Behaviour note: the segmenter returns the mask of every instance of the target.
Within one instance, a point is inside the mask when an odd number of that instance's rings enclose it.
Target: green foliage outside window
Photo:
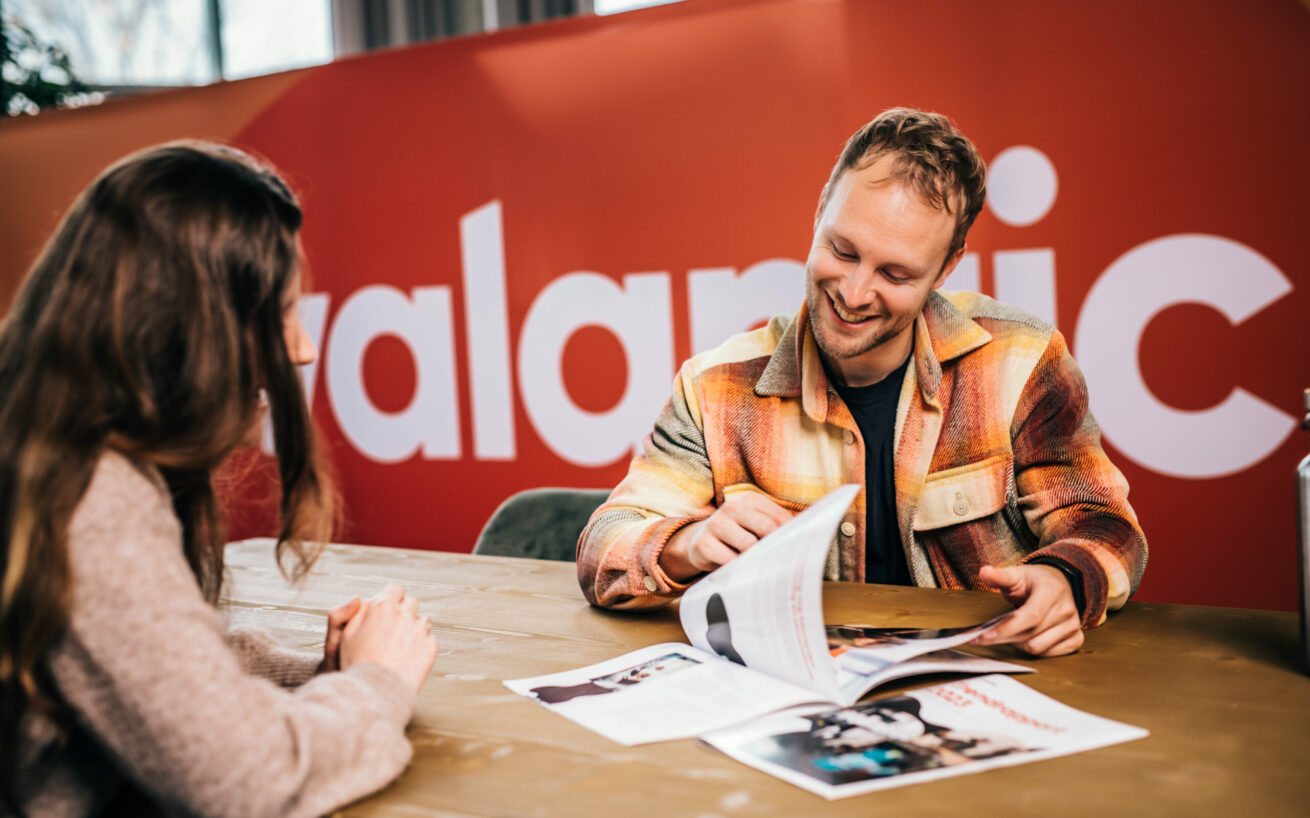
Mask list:
[[[70,66],[68,55],[60,46],[41,42],[32,31],[15,20],[0,14],[0,115],[34,114],[44,109],[75,106],[97,100],[88,87],[77,79]]]

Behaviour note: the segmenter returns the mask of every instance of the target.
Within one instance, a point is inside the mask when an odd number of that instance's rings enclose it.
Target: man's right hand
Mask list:
[[[659,557],[660,566],[670,578],[678,582],[684,582],[702,573],[712,571],[735,558],[794,516],[762,493],[750,490],[727,500],[708,519],[683,527],[666,544]]]

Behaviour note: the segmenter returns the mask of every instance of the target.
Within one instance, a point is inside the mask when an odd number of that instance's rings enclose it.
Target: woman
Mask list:
[[[259,439],[261,402],[270,413],[281,485],[278,557],[293,556],[292,576],[303,576],[318,553],[307,545],[330,534],[333,492],[316,459],[311,422],[295,368],[316,354],[297,316],[299,206],[283,181],[239,151],[212,145],[179,143],[148,149],[109,168],[80,196],[30,272],[0,331],[0,765],[4,812],[40,816],[155,812],[224,815],[318,815],[379,789],[402,771],[411,751],[403,730],[437,650],[427,622],[396,585],[368,604],[354,600],[331,614],[322,660],[279,649],[268,635],[248,630],[225,635],[215,608],[223,575],[223,525],[212,486],[213,471],[239,446]]]

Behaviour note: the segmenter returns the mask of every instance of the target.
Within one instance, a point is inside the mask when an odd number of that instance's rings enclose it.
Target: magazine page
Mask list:
[[[777,710],[820,700],[813,693],[727,661],[714,654],[679,643],[665,643],[644,648],[598,664],[559,673],[503,682],[510,689],[579,724],[626,746],[689,737],[737,723]]]
[[[952,649],[945,649],[921,655],[892,665],[867,675],[859,670],[838,669],[837,676],[842,692],[841,702],[848,705],[856,701],[866,692],[892,680],[918,675],[955,673],[978,675],[994,673],[1032,673],[1034,669],[1026,666],[977,656],[966,652]]]
[[[814,691],[827,701],[839,701],[840,692],[825,636],[821,596],[823,573],[830,546],[846,510],[861,488],[852,484],[839,487],[748,549],[742,555],[699,580],[686,593],[680,603],[680,619],[691,644],[745,666]]]
[[[878,627],[858,624],[832,625],[825,628],[828,646],[842,693],[836,700],[843,704],[850,704],[878,684],[901,675],[882,676],[888,669],[916,656],[953,647],[968,642],[1013,615],[1012,610],[977,625],[947,628]],[[869,682],[861,686],[857,683],[861,677]],[[970,672],[962,667],[961,672]]]
[[[930,687],[845,708],[829,709],[804,715],[779,714],[703,737],[703,741],[739,761],[830,799],[1049,758],[1145,737],[1148,731],[1075,710],[1004,676],[991,675]]]

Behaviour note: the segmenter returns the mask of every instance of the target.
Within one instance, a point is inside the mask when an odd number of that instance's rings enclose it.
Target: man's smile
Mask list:
[[[825,293],[832,308],[836,316],[843,322],[849,324],[861,324],[869,321],[878,316],[868,315],[862,315],[848,311],[838,304],[836,300],[829,294]]]

